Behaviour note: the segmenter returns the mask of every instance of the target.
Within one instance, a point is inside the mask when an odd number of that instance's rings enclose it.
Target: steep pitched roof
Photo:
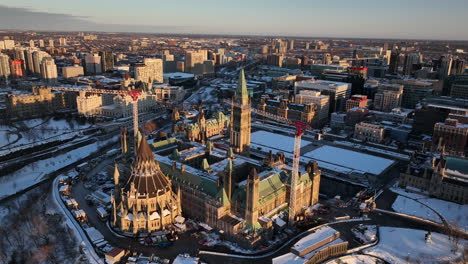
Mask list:
[[[137,153],[136,154],[136,160],[137,162],[142,161],[154,161],[154,155],[145,137],[142,137],[139,144]]]
[[[243,105],[248,104],[248,100],[249,96],[247,89],[244,71],[244,69],[241,69],[239,75],[235,96],[236,99],[240,99]]]

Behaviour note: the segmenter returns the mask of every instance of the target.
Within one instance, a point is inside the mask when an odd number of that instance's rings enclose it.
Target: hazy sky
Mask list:
[[[468,0],[319,0],[177,0],[76,0],[72,1],[62,0],[0,0],[0,28],[9,29],[56,30],[78,30],[150,32],[246,34],[287,35],[318,37],[350,37],[395,38],[451,39],[468,40]]]

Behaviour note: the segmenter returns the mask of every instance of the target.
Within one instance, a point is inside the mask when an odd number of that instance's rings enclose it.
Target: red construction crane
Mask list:
[[[136,138],[138,131],[138,103],[139,97],[142,92],[138,90],[123,91],[119,90],[96,89],[90,87],[84,88],[71,87],[61,86],[52,86],[51,88],[52,90],[70,92],[83,92],[95,94],[113,94],[123,96],[128,95],[132,97],[133,103],[132,105],[133,109],[133,121],[134,135]]]
[[[298,177],[300,157],[301,138],[305,130],[310,129],[310,127],[308,124],[298,121],[290,120],[286,118],[279,116],[254,108],[250,108],[251,112],[253,112],[257,114],[279,122],[292,126],[296,129],[295,134],[293,163],[291,177],[291,188],[289,206],[289,216],[288,221],[289,225],[293,225],[296,214],[296,197]],[[245,107],[235,102],[228,100],[224,100],[225,103],[235,106],[240,107]]]

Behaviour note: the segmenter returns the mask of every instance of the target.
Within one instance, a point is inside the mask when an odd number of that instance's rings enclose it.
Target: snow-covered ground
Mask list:
[[[188,98],[183,102],[186,104],[197,104],[200,100],[204,103],[216,103],[218,102],[218,98],[215,93],[216,89],[215,87],[202,87],[194,93]]]
[[[357,239],[358,241],[363,243],[364,244],[368,244],[375,241],[377,237],[377,226],[373,225],[363,225],[361,224],[357,226],[352,228],[351,230],[353,234]]]
[[[119,138],[115,137],[109,140],[90,144],[50,158],[34,162],[6,176],[0,178],[0,198],[3,198],[12,195],[44,180],[48,174],[62,168],[67,166],[96,152],[102,147],[112,142],[116,142]]]
[[[425,237],[426,231],[412,229],[388,227],[379,227],[380,236],[380,240],[378,244],[368,249],[364,250],[365,253],[382,258],[389,262],[394,264],[421,263],[439,263],[443,262],[452,263],[459,261],[462,256],[464,246],[468,245],[467,240],[462,240],[456,245],[449,240],[447,236],[437,233],[432,233],[432,242],[426,242]]]
[[[330,260],[324,264],[375,264],[380,263],[377,258],[371,257],[373,256],[361,255],[348,255],[350,256],[345,256],[331,260]]]
[[[88,123],[80,124],[75,120],[70,120],[60,119],[56,120],[52,118],[44,119],[39,118],[35,119],[14,122],[13,126],[0,126],[0,147],[5,146],[6,149],[16,148],[22,146],[29,146],[40,143],[46,140],[63,140],[71,138],[78,134],[79,130],[90,128],[92,125]]]
[[[463,205],[443,200],[433,198],[420,194],[407,192],[400,188],[390,188],[393,192],[410,197],[424,204],[429,206],[443,216],[448,223],[454,224],[457,228],[468,231],[468,205]],[[430,209],[406,197],[398,196],[392,207],[395,211],[416,216],[436,222],[441,223],[441,219]]]

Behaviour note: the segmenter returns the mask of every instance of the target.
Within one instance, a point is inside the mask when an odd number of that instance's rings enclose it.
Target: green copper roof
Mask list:
[[[230,203],[229,199],[228,198],[224,188],[219,188],[219,190],[216,196],[216,199],[223,204],[223,206],[229,205]]]
[[[203,170],[208,171],[210,168],[210,166],[206,158],[205,157],[202,161],[202,166]]]
[[[177,143],[177,139],[175,138],[169,138],[169,139],[158,141],[151,144],[152,147],[155,151],[166,148]]]
[[[246,82],[244,73],[244,69],[241,69],[239,76],[238,82],[235,94],[235,97],[238,99],[242,99],[242,104],[248,104],[248,100],[249,94],[248,94]]]
[[[468,175],[468,159],[459,158],[455,157],[446,157],[446,169],[452,170],[453,171],[457,171],[460,173]]]

